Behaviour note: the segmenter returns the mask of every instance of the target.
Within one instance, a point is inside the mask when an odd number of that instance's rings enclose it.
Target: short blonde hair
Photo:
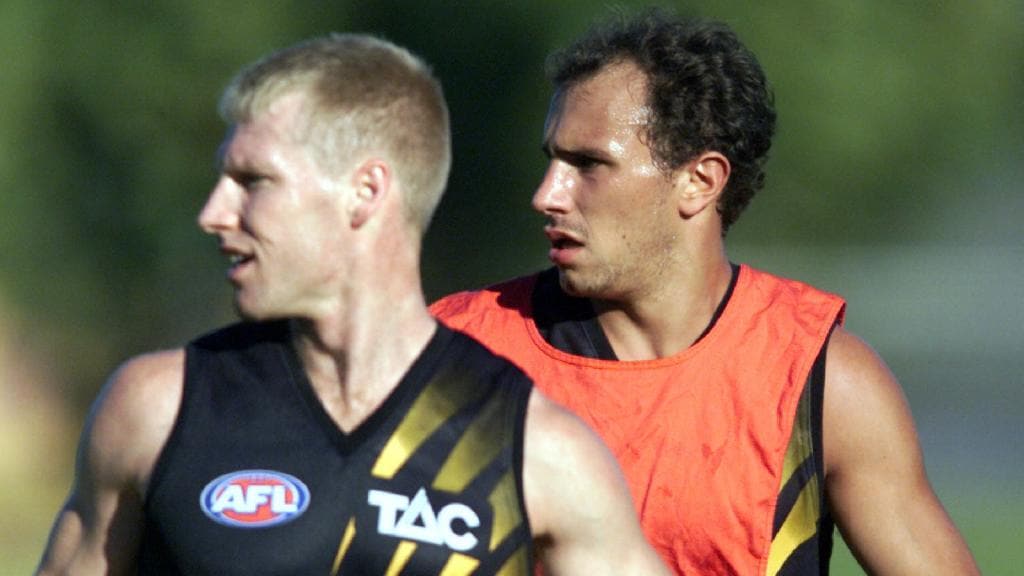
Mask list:
[[[309,99],[310,109],[306,114],[308,126],[299,126],[322,168],[329,171],[347,169],[356,153],[368,151],[383,153],[403,187],[406,216],[422,232],[426,230],[446,186],[451,160],[449,116],[441,86],[425,62],[408,51],[385,40],[368,35],[335,33],[328,36],[308,40],[272,53],[241,70],[224,91],[219,106],[221,117],[230,124],[248,122],[285,94],[303,91]]]

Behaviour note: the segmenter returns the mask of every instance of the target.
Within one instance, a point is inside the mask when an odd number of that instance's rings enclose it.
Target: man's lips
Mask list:
[[[221,253],[227,256],[230,265],[227,272],[228,276],[231,280],[237,280],[247,266],[254,261],[254,256],[239,248],[227,246],[221,246]]]
[[[575,255],[583,245],[582,241],[575,235],[558,229],[550,228],[546,228],[545,234],[551,245],[548,255],[550,260],[558,266],[562,266],[570,264]]]
[[[575,246],[578,246],[582,245],[582,241],[575,235],[569,232],[555,228],[545,228],[545,234],[552,246],[556,248]]]

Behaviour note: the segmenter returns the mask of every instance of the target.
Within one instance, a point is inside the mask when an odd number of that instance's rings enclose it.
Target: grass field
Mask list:
[[[947,507],[968,543],[978,562],[983,574],[997,576],[1020,574],[1024,571],[1024,535],[1021,531],[1020,519],[1024,513],[1024,503],[1021,499],[1021,489],[1018,485],[1015,494],[990,492],[971,495],[953,503],[947,502]],[[830,573],[834,576],[858,576],[864,574],[841,539],[837,538]]]

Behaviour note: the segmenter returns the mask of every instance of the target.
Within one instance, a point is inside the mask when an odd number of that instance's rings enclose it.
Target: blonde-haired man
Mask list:
[[[450,163],[448,114],[439,83],[419,59],[393,44],[365,35],[331,35],[278,51],[244,69],[224,93],[220,110],[231,127],[220,152],[221,174],[198,218],[201,229],[219,238],[241,322],[202,336],[183,348],[135,357],[116,370],[95,405],[82,438],[73,490],[56,523],[38,573],[113,574],[530,574],[537,556],[552,574],[660,574],[665,568],[643,539],[626,487],[613,458],[583,423],[536,392],[525,374],[467,337],[439,325],[426,310],[419,269],[422,236],[444,189]]]

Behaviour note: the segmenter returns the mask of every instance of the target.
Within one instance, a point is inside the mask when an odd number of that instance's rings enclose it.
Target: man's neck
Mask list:
[[[293,344],[314,390],[326,410],[342,430],[348,432],[355,428],[377,409],[397,385],[435,333],[437,324],[426,310],[422,296],[417,293],[402,299],[374,298],[370,301],[348,307],[341,317],[321,318],[317,320],[292,320]]]
[[[630,361],[664,358],[673,356],[684,350],[701,338],[712,322],[729,288],[732,277],[732,267],[724,258],[721,263],[700,272],[666,282],[661,290],[641,298],[618,300],[592,300],[598,321],[618,359]]]

